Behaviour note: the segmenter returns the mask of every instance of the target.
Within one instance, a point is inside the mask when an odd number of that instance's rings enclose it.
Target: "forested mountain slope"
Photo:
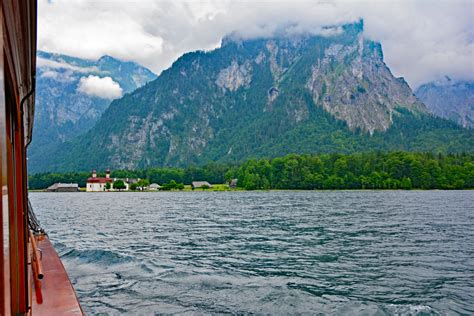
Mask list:
[[[290,153],[353,152],[373,150],[408,150],[442,152],[472,151],[474,147],[473,133],[445,120],[433,117],[416,97],[403,78],[395,78],[384,62],[381,44],[363,38],[363,22],[328,30],[325,35],[278,36],[270,39],[239,40],[234,37],[225,38],[221,47],[211,52],[193,52],[184,55],[152,82],[112,103],[91,131],[58,149],[51,158],[31,166],[34,171],[57,170],[85,170],[93,168],[114,168],[131,169],[155,166],[184,166],[212,161],[238,161],[251,157],[274,157]]]

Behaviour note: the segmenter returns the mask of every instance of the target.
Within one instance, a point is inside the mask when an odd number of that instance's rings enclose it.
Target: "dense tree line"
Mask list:
[[[249,160],[240,165],[212,164],[202,167],[176,168],[153,168],[142,170],[117,170],[112,172],[111,177],[124,178],[129,177],[147,179],[150,183],[167,184],[171,182],[189,184],[193,181],[207,181],[211,183],[223,183],[234,178],[238,178],[238,186],[248,190],[263,189],[413,189],[469,189],[474,188],[474,154],[441,154],[398,152],[383,153],[336,154],[306,155],[291,154],[286,156],[272,159]],[[31,189],[43,189],[56,182],[74,182],[83,187],[90,173],[77,172],[75,173],[43,173],[31,175],[29,179],[29,185]]]
[[[248,161],[234,171],[232,176],[239,178],[238,185],[246,189],[389,189],[459,189],[474,188],[474,155],[461,154],[457,155],[437,155],[426,153],[391,152],[393,153],[363,153],[346,155],[338,154],[308,155],[289,155],[281,158],[253,160]]]
[[[77,183],[81,187],[85,187],[87,178],[91,176],[91,172],[80,172],[58,173],[46,173],[39,173],[28,176],[28,185],[29,189],[45,189],[51,185],[55,183]]]

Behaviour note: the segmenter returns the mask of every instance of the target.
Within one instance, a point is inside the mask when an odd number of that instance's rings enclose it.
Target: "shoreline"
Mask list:
[[[405,192],[414,191],[473,191],[473,188],[461,189],[426,189],[416,188],[414,189],[312,189],[308,190],[304,189],[280,189],[258,190],[233,189],[223,190],[156,190],[138,190],[134,191],[130,190],[126,191],[111,191],[91,192],[87,192],[83,190],[75,192],[49,192],[45,190],[28,190],[28,192],[37,193],[170,193],[183,192],[181,193],[190,192],[256,192],[333,192],[338,191],[353,192],[376,191],[407,191]]]

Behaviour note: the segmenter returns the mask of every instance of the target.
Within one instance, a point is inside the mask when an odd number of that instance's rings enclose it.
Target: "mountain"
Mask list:
[[[273,157],[291,153],[352,152],[372,150],[410,150],[440,152],[472,151],[474,147],[474,134],[451,122],[432,116],[414,94],[403,78],[395,78],[383,60],[381,44],[363,38],[363,21],[341,27],[324,29],[323,34],[290,36],[284,34],[264,39],[240,40],[235,36],[225,37],[220,48],[207,52],[199,51],[185,54],[155,80],[111,103],[95,127],[86,134],[62,146],[47,159],[36,164],[34,171],[103,169],[107,167],[129,169],[156,166],[184,166],[215,161],[221,162],[238,161],[252,157]]]
[[[474,128],[474,81],[458,81],[445,77],[444,79],[426,84],[423,85],[418,88],[415,93],[419,99],[423,101],[431,112],[440,117],[449,119],[465,127]]]
[[[130,92],[156,78],[156,75],[149,70],[133,62],[124,62],[109,56],[104,56],[97,60],[87,60],[64,55],[38,51],[37,58],[36,104],[35,115],[34,136],[28,150],[30,165],[48,155],[51,150],[60,144],[88,131],[97,121],[101,115],[111,102],[111,98]]]

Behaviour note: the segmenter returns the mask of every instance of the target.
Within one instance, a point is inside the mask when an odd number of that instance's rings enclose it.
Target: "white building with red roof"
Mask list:
[[[110,182],[110,187],[109,187],[111,190],[114,181],[113,180],[110,176],[110,171],[108,168],[106,171],[106,177],[97,177],[97,173],[95,169],[92,172],[92,176],[87,179],[86,186],[86,191],[89,192],[102,192],[107,190],[106,186],[108,182],[109,184]]]

